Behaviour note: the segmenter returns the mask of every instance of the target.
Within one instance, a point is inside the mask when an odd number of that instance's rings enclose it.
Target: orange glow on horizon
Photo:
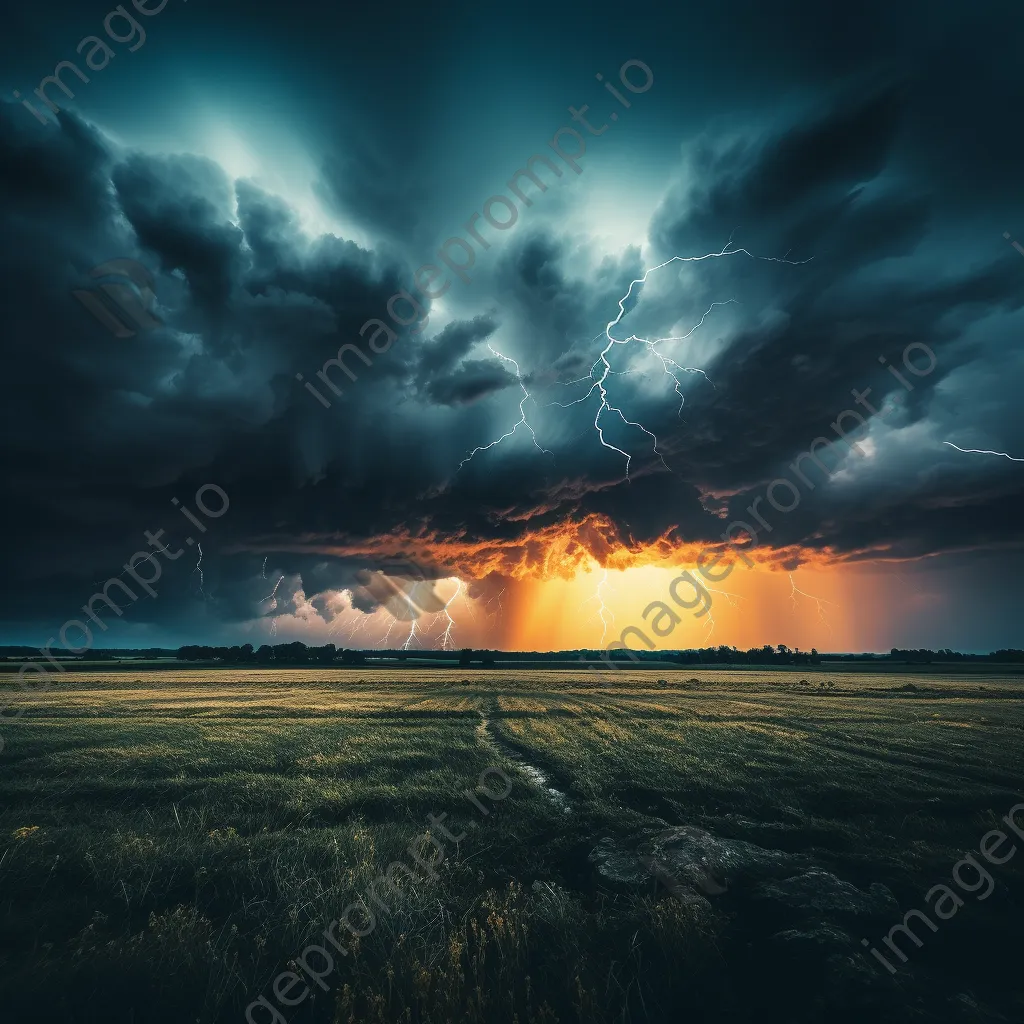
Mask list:
[[[271,548],[373,561],[386,556],[429,560],[464,590],[450,611],[457,624],[449,636],[455,647],[539,651],[601,648],[625,636],[630,648],[679,649],[726,645],[745,649],[782,643],[801,650],[846,651],[877,649],[889,619],[920,597],[902,589],[894,598],[887,550],[836,553],[798,547],[737,549],[726,543],[683,542],[675,527],[653,542],[626,544],[613,520],[592,513],[579,521],[558,523],[536,530],[523,515],[523,536],[483,540],[405,533],[354,541],[331,536],[305,536],[284,547],[276,540]],[[680,608],[669,595],[670,583],[687,570],[711,592],[711,613],[697,616],[701,608]],[[385,623],[379,641],[370,633],[360,633],[361,617],[355,618],[355,627],[336,633],[340,641],[351,631],[350,646],[365,635],[363,646],[401,646],[405,633]],[[488,586],[496,579],[508,582],[497,614]],[[694,568],[698,559],[716,575],[732,565],[725,579],[713,584]],[[434,646],[429,634],[413,646]],[[258,539],[246,550],[263,551]]]
[[[805,650],[860,650],[862,636],[874,632],[888,610],[880,603],[871,577],[842,566],[801,568],[793,572],[738,566],[721,583],[709,584],[692,567],[647,566],[607,572],[595,568],[580,572],[570,580],[528,581],[518,587],[516,605],[505,630],[508,647],[520,650],[599,649],[621,639],[627,627],[637,627],[656,649],[698,648],[723,644],[744,649],[782,643]],[[710,590],[711,611],[703,613],[703,601],[692,609],[681,608],[670,597],[670,584],[685,568]],[[648,649],[641,636],[630,630],[625,641],[633,649]],[[697,600],[692,586],[681,584],[679,590],[685,600]],[[654,624],[666,635],[658,636]]]

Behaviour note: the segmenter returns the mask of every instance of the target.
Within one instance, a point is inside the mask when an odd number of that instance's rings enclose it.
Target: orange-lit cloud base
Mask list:
[[[456,624],[448,639],[456,646],[513,650],[597,649],[618,638],[626,626],[640,627],[660,650],[728,644],[743,649],[769,644],[830,651],[877,649],[889,616],[909,602],[929,599],[915,592],[881,551],[836,554],[828,551],[761,546],[749,552],[752,569],[727,546],[683,542],[672,531],[650,544],[632,544],[612,521],[593,515],[576,522],[531,530],[525,521],[523,534],[504,540],[401,534],[358,542],[320,536],[301,537],[288,546],[268,539],[266,550],[317,553],[371,561],[385,556],[429,560],[452,574],[437,590],[452,601],[450,612]],[[683,569],[693,569],[700,555],[706,564],[718,552],[724,556],[717,573],[730,563],[734,566],[726,580],[712,585],[712,613],[699,618],[691,611],[674,607],[669,596],[669,583]],[[383,611],[371,617],[352,611],[332,626],[332,636],[341,646],[398,647],[409,640],[409,625],[393,623]],[[646,625],[643,613],[653,601],[665,601],[682,620],[669,635],[660,638]],[[409,646],[437,647],[448,627],[447,617],[420,622]],[[498,577],[515,582],[499,594]],[[262,550],[258,541],[249,550]]]

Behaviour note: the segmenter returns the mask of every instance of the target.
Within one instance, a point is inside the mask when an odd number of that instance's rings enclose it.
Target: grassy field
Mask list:
[[[0,999],[10,1020],[180,1024],[250,1021],[425,1022],[858,1021],[1018,1021],[1024,1018],[1018,979],[1024,855],[988,868],[994,889],[964,868],[953,886],[952,867],[984,837],[1023,796],[1024,679],[1000,675],[793,673],[690,669],[674,672],[474,671],[228,670],[68,673],[47,694],[21,694],[8,674],[0,683],[26,714],[1,726],[6,746],[0,758]],[[881,942],[912,907],[928,911],[938,930],[913,926],[923,945],[901,938],[903,964]],[[925,893],[948,884],[962,903],[946,920],[930,912]],[[349,920],[362,937],[337,929],[343,953],[329,946],[322,932],[360,900],[365,910]],[[395,861],[417,868],[410,847],[429,868],[380,876]],[[302,951],[317,943],[333,954],[333,969]],[[899,968],[894,974],[870,956],[862,937]]]

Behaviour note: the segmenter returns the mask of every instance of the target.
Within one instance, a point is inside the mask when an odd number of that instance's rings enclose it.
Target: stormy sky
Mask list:
[[[720,621],[714,643],[789,642],[762,606],[815,578],[847,581],[848,604],[831,600],[829,632],[814,632],[821,610],[810,597],[792,606],[818,648],[1022,647],[1020,587],[1024,462],[954,448],[1023,455],[1024,257],[1003,235],[1024,240],[1022,27],[1020,4],[934,2],[650,4],[554,3],[334,6],[206,0],[139,1],[142,8],[63,2],[8,13],[0,126],[0,217],[3,223],[3,642],[43,644],[160,528],[175,551],[154,590],[96,631],[96,646],[334,640],[340,646],[399,645],[409,626],[390,618],[365,574],[415,561],[459,598],[454,635],[444,614],[414,645],[533,646],[524,626],[543,589],[580,579],[584,598],[608,569],[620,583],[617,630],[656,598],[629,573],[690,566],[780,477],[796,481],[800,504],[787,513],[763,504],[754,570],[738,567],[727,585],[745,605]],[[101,301],[152,313],[121,337],[74,293],[101,294],[95,266],[128,259],[152,276],[152,295],[123,279]],[[830,475],[795,476],[791,463],[819,436],[837,442]],[[230,499],[200,534],[171,499],[196,512],[196,491],[211,483]],[[602,630],[584,606],[550,646],[595,645]],[[70,99],[51,82],[54,115],[34,91],[62,60]],[[515,174],[534,155],[542,189]],[[855,451],[829,426],[848,408],[846,422]],[[663,645],[696,646],[693,632]]]

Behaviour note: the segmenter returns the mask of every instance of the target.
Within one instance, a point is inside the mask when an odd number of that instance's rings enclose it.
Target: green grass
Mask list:
[[[816,922],[747,900],[739,889],[709,900],[679,900],[657,883],[617,888],[597,875],[588,855],[603,837],[623,843],[647,830],[683,825],[801,856],[862,889],[882,882],[905,910],[925,907],[924,896],[1024,794],[1020,753],[1024,715],[1024,680],[990,675],[886,676],[807,672],[808,687],[791,673],[688,669],[677,672],[619,672],[606,676],[568,671],[217,670],[66,674],[48,694],[17,695],[27,714],[1,726],[7,747],[0,756],[0,998],[13,1019],[121,1024],[243,1021],[246,1006],[262,994],[273,1002],[272,980],[393,861],[442,813],[462,842],[449,842],[437,877],[402,883],[370,934],[356,942],[316,996],[283,1011],[289,1021],[519,1022],[1019,1020],[1024,1014],[1016,984],[1024,855],[991,872],[998,886],[984,903],[971,897],[893,979],[860,953],[861,936],[876,942],[897,919],[847,929],[857,949],[837,958],[834,950],[781,941],[780,932],[811,929]],[[485,815],[464,795],[492,765],[507,773],[513,789]]]

